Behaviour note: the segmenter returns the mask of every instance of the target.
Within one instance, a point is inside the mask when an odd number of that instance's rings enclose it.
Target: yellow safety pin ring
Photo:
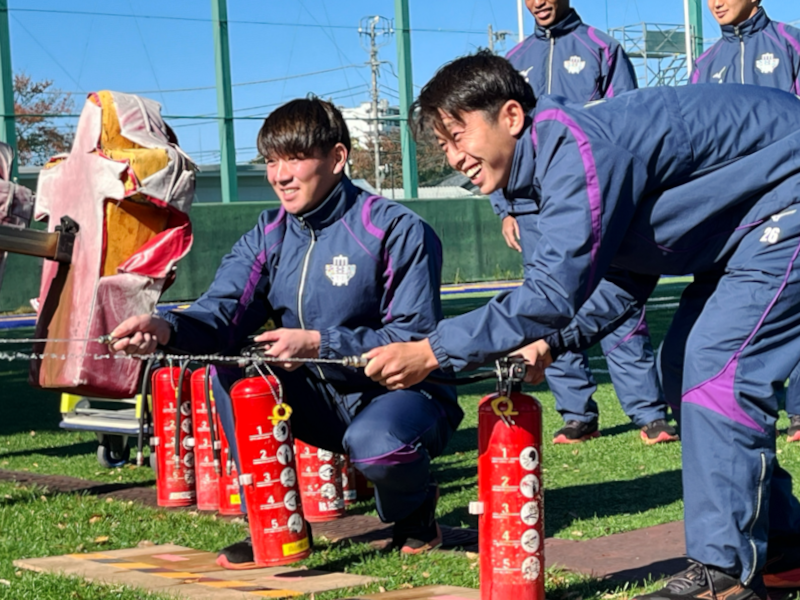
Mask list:
[[[274,406],[270,419],[274,427],[280,422],[289,420],[292,413],[292,409],[290,405],[283,403]]]

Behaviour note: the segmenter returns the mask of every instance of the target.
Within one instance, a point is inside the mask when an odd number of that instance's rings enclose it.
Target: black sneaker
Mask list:
[[[418,554],[427,552],[442,545],[442,533],[435,519],[435,511],[439,495],[438,484],[432,483],[429,487],[429,492],[421,506],[408,516],[394,523],[392,547],[400,549],[403,554]]]
[[[219,552],[216,563],[223,568],[233,570],[242,570],[259,568],[255,562],[251,537],[249,536],[243,540],[230,545],[224,548]]]
[[[667,423],[666,419],[658,419],[649,423],[641,428],[640,435],[645,444],[650,445],[668,442],[678,441],[679,437],[675,428]]]
[[[800,441],[800,415],[790,415],[790,424],[787,430],[787,442],[795,442]]]
[[[770,538],[768,543],[767,560],[762,572],[765,585],[769,588],[783,588],[800,589],[800,542],[795,535],[777,538]]]
[[[587,422],[575,420],[566,421],[566,425],[556,432],[553,439],[553,444],[570,444],[579,443],[600,436],[597,418]]]
[[[766,600],[767,596],[766,589],[762,584],[755,584],[751,587],[746,587],[740,582],[739,578],[703,564],[691,561],[691,567],[671,578],[662,589],[651,593],[637,596],[631,600]]]
[[[216,563],[223,568],[233,570],[243,570],[261,568],[255,562],[251,536],[247,536],[244,540],[235,543],[224,548],[219,552]],[[306,530],[310,547],[313,551],[314,547],[311,525],[308,521],[305,521]]]

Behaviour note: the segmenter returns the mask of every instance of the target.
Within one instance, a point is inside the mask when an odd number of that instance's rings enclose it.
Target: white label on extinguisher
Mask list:
[[[278,448],[277,455],[277,459],[280,464],[285,466],[289,464],[292,459],[293,455],[291,447],[287,444],[283,444]]]
[[[538,523],[540,514],[538,502],[526,502],[523,506],[520,512],[520,517],[524,524],[532,527]]]
[[[329,461],[333,459],[333,452],[328,451],[321,448],[318,448],[317,452],[317,456],[320,461]]]
[[[536,557],[528,557],[522,564],[522,575],[525,580],[530,581],[535,581],[539,577],[541,568],[539,559]]]
[[[170,500],[174,500],[195,499],[195,491],[185,491],[183,492],[172,492],[168,495]]]
[[[329,481],[333,478],[334,474],[334,469],[333,465],[327,464],[322,464],[318,472],[319,477],[324,481]]]
[[[294,469],[290,467],[285,467],[281,473],[280,478],[281,484],[285,487],[294,487],[297,481],[296,474]]]
[[[325,512],[336,511],[341,510],[344,506],[344,501],[341,499],[336,499],[329,502],[321,501],[318,504],[318,508],[320,512]]]
[[[181,423],[181,429],[184,433],[189,434],[193,433],[192,432],[192,424],[191,419],[184,419]]]
[[[331,483],[326,483],[321,486],[320,490],[320,494],[324,499],[332,500],[337,498],[337,490],[335,485]]]
[[[284,442],[288,439],[289,435],[289,427],[287,421],[279,421],[273,428],[273,435],[276,441],[280,442]]]
[[[531,471],[535,470],[539,463],[539,453],[535,447],[529,446],[522,450],[519,457],[520,464],[524,470]]]
[[[269,439],[272,437],[272,433],[268,432],[264,433],[261,426],[256,426],[256,433],[247,437],[251,441],[260,441]]]
[[[533,498],[539,491],[539,480],[534,474],[530,474],[525,476],[524,476],[520,483],[520,493],[527,498]]]
[[[294,533],[298,533],[302,530],[303,524],[303,519],[301,515],[297,513],[291,515],[288,521],[288,528],[290,532]]]
[[[521,546],[527,553],[532,554],[536,553],[539,549],[540,545],[540,536],[538,531],[534,529],[531,529],[524,532],[521,539]]]
[[[180,407],[180,411],[183,416],[190,416],[191,414],[191,403],[187,401],[188,402],[182,402]]]
[[[292,511],[297,511],[297,492],[293,490],[289,490],[284,497],[284,505],[287,510]]]

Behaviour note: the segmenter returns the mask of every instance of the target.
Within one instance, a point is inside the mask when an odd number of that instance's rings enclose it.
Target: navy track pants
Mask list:
[[[775,536],[800,536],[800,504],[792,494],[791,476],[778,465],[775,449],[775,425],[778,415],[778,392],[797,364],[800,346],[800,204],[754,227],[740,242],[722,272],[697,275],[694,283],[687,287],[661,350],[661,369],[666,396],[674,402],[678,388],[682,399],[681,422],[687,556],[691,559],[739,574],[744,585],[758,578],[765,563],[768,538]]]
[[[304,366],[292,372],[274,369],[284,388],[284,401],[292,407],[291,425],[294,437],[312,445],[334,452],[348,454],[354,465],[374,486],[378,514],[384,522],[394,522],[407,516],[422,504],[427,494],[430,478],[430,460],[442,453],[462,415],[460,408],[452,402],[439,400],[424,391],[412,390],[390,391],[382,388],[343,394]],[[234,433],[234,417],[228,390],[240,375],[234,370],[217,369],[217,376],[213,380],[216,405],[238,467],[239,462]]]

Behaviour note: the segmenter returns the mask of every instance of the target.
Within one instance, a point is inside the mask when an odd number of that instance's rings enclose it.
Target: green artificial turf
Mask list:
[[[599,387],[595,397],[600,407],[601,438],[579,445],[553,445],[549,440],[562,423],[554,408],[554,399],[544,385],[530,390],[544,405],[543,475],[546,511],[546,535],[574,539],[586,539],[682,519],[680,444],[645,446],[619,406],[599,349],[589,352]],[[21,571],[11,565],[14,559],[132,547],[143,541],[179,544],[212,551],[245,536],[245,526],[187,512],[157,510],[130,503],[69,494],[50,494],[45,490],[0,482],[0,599],[103,599],[164,598],[134,590],[89,584],[83,580]],[[95,459],[96,439],[93,434],[59,430],[59,395],[28,387],[25,362],[0,362],[0,468],[46,474],[68,475],[103,482],[153,484],[153,472],[147,467],[101,468]],[[439,553],[415,557],[377,551],[364,544],[322,542],[304,565],[382,577],[380,582],[354,593],[435,584],[478,587],[477,556],[463,553]],[[469,501],[476,499],[477,403],[482,396],[493,391],[491,382],[460,389],[460,401],[466,416],[444,454],[433,462],[433,471],[442,488],[437,517],[443,524],[476,526],[476,518],[466,512]],[[624,598],[643,590],[550,569],[546,579],[549,600]],[[662,340],[685,280],[660,285],[647,309],[654,346]],[[800,476],[800,444],[790,445],[780,438],[777,447],[783,467]],[[445,312],[451,316],[487,302],[485,293],[445,301]],[[357,504],[356,511],[374,515],[374,501]],[[315,595],[316,600],[329,600],[347,595],[343,591]],[[32,330],[3,331],[2,337],[26,337]],[[778,423],[781,430],[787,426],[785,417]],[[795,480],[795,491],[800,495],[800,484]]]

